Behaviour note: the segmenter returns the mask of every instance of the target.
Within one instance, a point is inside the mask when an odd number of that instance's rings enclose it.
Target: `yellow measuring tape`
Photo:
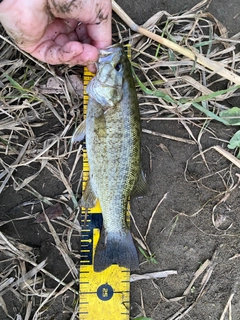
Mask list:
[[[116,265],[112,265],[105,270],[100,272],[95,272],[93,266],[94,253],[98,242],[102,225],[102,216],[99,201],[94,208],[86,209],[82,207],[81,218],[82,231],[81,242],[80,275],[79,295],[80,299],[80,306],[79,314],[80,320],[129,320],[130,298],[130,270]],[[85,90],[88,83],[94,75],[85,68],[84,71],[84,119],[86,116],[88,101],[88,96]],[[82,190],[84,190],[88,179],[89,172],[89,168],[86,149],[84,144],[83,159],[83,177]],[[126,46],[128,57],[130,57],[130,46]]]

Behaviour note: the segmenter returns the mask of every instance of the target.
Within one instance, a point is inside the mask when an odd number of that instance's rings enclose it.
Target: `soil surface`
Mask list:
[[[240,236],[240,221],[239,170],[211,147],[218,144],[224,147],[236,130],[212,121],[209,128],[201,137],[202,150],[207,150],[204,154],[205,158],[199,155],[199,145],[186,142],[193,141],[183,126],[170,121],[143,121],[142,128],[188,140],[184,142],[143,133],[142,139],[143,153],[143,167],[150,189],[146,196],[132,200],[131,208],[140,232],[144,235],[151,217],[152,221],[147,237],[147,243],[154,256],[154,261],[148,261],[140,254],[141,266],[139,274],[168,270],[175,270],[178,274],[159,279],[139,281],[131,284],[131,317],[144,315],[155,320],[178,319],[227,319],[229,312],[234,320],[240,319],[240,270],[239,266]],[[35,249],[39,263],[48,257],[46,269],[61,280],[66,274],[66,265],[53,243],[52,235],[33,219],[18,220],[0,227],[0,231]],[[0,220],[22,218],[41,211],[41,205],[34,204],[35,196],[25,190],[16,192],[11,184],[0,195]],[[161,9],[173,14],[190,8],[197,4],[199,0],[166,1],[148,0],[147,4],[141,0],[132,1],[123,0],[118,2],[139,25]],[[227,3],[222,0],[212,0],[208,10],[226,26],[231,35],[240,31],[240,13],[239,0],[231,0]],[[64,194],[65,186],[57,179],[49,178],[49,171],[45,170],[30,184],[41,194],[52,199]],[[56,299],[42,319],[72,319],[65,306],[72,306],[75,298],[69,294],[61,301]],[[16,294],[11,291],[4,298],[9,313],[14,320],[17,314],[24,314],[21,309],[21,304]],[[21,168],[15,175],[15,179],[23,179],[39,168],[33,164],[29,167]],[[54,288],[56,284],[54,280],[46,277],[46,288]],[[201,129],[194,125],[190,128],[197,140]],[[220,318],[230,298],[231,308],[226,311],[226,318]],[[79,251],[79,237],[72,245],[75,253]],[[0,307],[0,320],[10,319]],[[1,259],[0,269],[4,271],[6,258],[4,255]],[[69,275],[63,280],[68,284],[73,276]],[[61,235],[61,225],[56,225],[56,231]],[[137,230],[132,223],[133,233],[138,236]],[[153,213],[161,199],[162,201],[154,215]],[[70,169],[72,163],[70,158],[67,163]],[[66,312],[60,312],[63,304]],[[181,318],[176,314],[181,310]],[[195,276],[197,281],[191,283]],[[199,276],[195,275],[199,270]]]

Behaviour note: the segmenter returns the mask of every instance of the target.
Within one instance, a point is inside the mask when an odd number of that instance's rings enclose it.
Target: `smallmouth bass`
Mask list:
[[[129,196],[145,193],[146,182],[141,169],[140,158],[141,149],[140,138],[141,132],[139,106],[130,64],[122,45],[118,44],[100,51],[96,76],[88,83],[87,90],[89,100],[86,118],[77,129],[72,138],[72,142],[81,141],[86,133],[86,146],[90,169],[89,178],[80,204],[85,208],[94,207],[98,198],[102,209],[104,231],[101,232],[101,238],[105,236],[103,246],[97,245],[94,261],[94,271],[101,271],[113,264],[132,269],[138,269],[139,265],[137,252],[125,218]]]

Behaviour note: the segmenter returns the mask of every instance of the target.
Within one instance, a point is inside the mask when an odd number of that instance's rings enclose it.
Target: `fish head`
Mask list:
[[[99,58],[96,64],[97,68],[97,72],[95,77],[91,80],[87,87],[87,92],[91,98],[95,100],[105,108],[108,107],[114,107],[117,103],[121,101],[123,94],[124,70],[124,63],[126,56],[122,45],[118,44],[109,47],[99,52]]]

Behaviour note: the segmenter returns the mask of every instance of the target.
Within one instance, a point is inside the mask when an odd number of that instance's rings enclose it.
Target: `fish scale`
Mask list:
[[[106,269],[100,272],[94,272],[93,259],[98,241],[100,236],[100,231],[103,223],[100,205],[98,201],[94,208],[87,208],[82,207],[81,222],[82,228],[81,247],[80,270],[79,297],[80,298],[79,305],[79,316],[81,320],[92,320],[96,319],[101,320],[111,320],[115,319],[122,320],[129,320],[130,300],[130,271],[128,268],[120,267],[117,265],[112,265]],[[83,161],[83,180],[82,189],[85,190],[86,185],[89,175],[89,167],[86,149],[84,142]],[[88,82],[92,79],[93,75],[85,67],[84,74],[84,88],[86,89]],[[86,114],[88,102],[88,96],[85,89],[84,94],[84,118]],[[127,211],[126,216],[127,223],[129,226],[129,215]],[[126,46],[128,55],[130,55],[130,46]]]

